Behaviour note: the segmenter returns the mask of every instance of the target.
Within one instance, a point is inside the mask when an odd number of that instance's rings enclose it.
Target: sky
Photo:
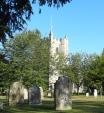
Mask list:
[[[42,6],[41,9],[42,10],[41,14],[37,13],[39,12],[39,7],[37,4],[33,6],[33,9],[34,13],[31,18],[31,20],[27,22],[26,28],[29,30],[39,29],[42,34],[42,36],[48,36],[49,32],[51,28],[50,26],[51,24],[51,16],[52,18],[52,23],[54,36],[58,39],[63,37],[66,35],[68,39],[69,47],[69,53],[84,52],[85,52],[89,54],[95,53],[100,55],[104,47],[104,0],[72,0],[72,1],[69,5],[69,3],[58,9],[53,7],[49,8],[46,4],[43,8]]]

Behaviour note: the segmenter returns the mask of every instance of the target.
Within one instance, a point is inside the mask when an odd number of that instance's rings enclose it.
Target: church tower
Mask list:
[[[60,44],[59,49],[60,53],[63,53],[66,57],[68,54],[68,40],[66,36],[64,38],[60,39]]]
[[[51,29],[49,34],[50,42],[50,57],[54,57],[53,58],[57,57],[58,54],[61,53],[65,55],[66,57],[68,54],[68,40],[66,36],[65,37],[60,39],[56,39],[54,35],[53,34],[52,21],[51,24]],[[54,84],[56,81],[57,79],[58,81],[58,77],[61,76],[58,71],[58,70],[55,69],[55,65],[54,67],[53,64],[50,63],[50,66],[49,66],[51,74],[50,72],[49,77],[49,88],[50,90],[54,90]],[[53,67],[53,72],[51,72],[51,71]]]

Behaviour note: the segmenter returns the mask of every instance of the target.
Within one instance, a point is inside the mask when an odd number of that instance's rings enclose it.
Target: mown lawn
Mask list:
[[[53,99],[46,99],[44,100],[42,105],[32,106],[27,105],[29,104],[25,104],[21,106],[10,107],[6,106],[4,111],[0,111],[0,113],[61,113],[59,112],[64,113],[104,113],[104,97],[100,98],[102,97],[95,98],[90,96],[91,97],[79,96],[73,96],[72,99],[73,99],[72,110],[68,111],[56,111],[54,107]],[[1,101],[4,101],[4,99],[1,99]]]

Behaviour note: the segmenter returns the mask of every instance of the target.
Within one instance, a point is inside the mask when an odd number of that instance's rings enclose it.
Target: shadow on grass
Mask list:
[[[0,112],[1,113],[61,113],[59,112],[64,113],[104,113],[104,102],[96,101],[92,101],[88,100],[84,101],[86,100],[73,100],[73,104],[72,105],[73,109],[69,111],[56,111],[54,105],[53,101],[51,100],[47,100],[42,102],[44,103],[41,105],[37,105],[31,106],[26,103],[26,104],[20,106],[20,105],[12,107],[7,107],[6,111],[2,112]]]
[[[104,102],[90,101],[73,101],[73,112],[74,110],[81,111],[83,113],[104,113]]]
[[[19,106],[21,105],[16,106],[12,108],[11,109],[12,113],[18,113],[16,112],[23,113],[31,113],[29,112],[34,113],[49,113],[47,112],[52,113],[56,113],[56,112],[53,102],[48,100],[49,101],[43,101],[43,104],[39,105],[30,105],[26,104]]]

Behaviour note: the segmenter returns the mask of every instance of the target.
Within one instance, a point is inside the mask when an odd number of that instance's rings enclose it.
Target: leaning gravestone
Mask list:
[[[24,87],[21,82],[15,82],[10,86],[9,99],[9,105],[23,104],[24,102]]]
[[[68,110],[72,109],[72,101],[71,97],[72,91],[72,86],[71,81],[67,78],[69,77],[62,76],[60,77],[59,78],[56,82],[55,85],[54,93],[55,99],[55,104],[56,110]]]
[[[29,104],[32,105],[41,104],[41,99],[40,88],[36,85],[32,86],[34,87],[29,88]]]

